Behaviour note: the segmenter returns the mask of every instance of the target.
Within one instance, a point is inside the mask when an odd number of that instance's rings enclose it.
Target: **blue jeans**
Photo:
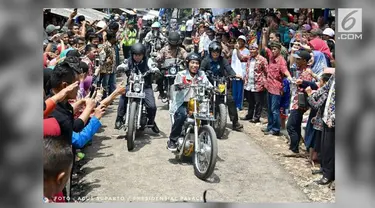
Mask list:
[[[268,122],[267,131],[271,131],[271,130],[275,132],[280,132],[280,105],[281,97],[280,95],[276,95],[270,94],[268,91],[267,96],[267,100],[268,106],[267,110],[268,114]]]
[[[171,141],[177,142],[177,141],[180,136],[182,132],[183,126],[187,117],[187,105],[185,102],[184,104],[180,106],[177,110],[174,115],[174,122],[172,126],[170,137],[169,137]]]
[[[235,102],[237,108],[241,110],[242,110],[243,106],[243,96],[244,92],[243,90],[244,84],[242,80],[233,80],[232,83],[232,92],[233,98]]]
[[[100,80],[102,81],[100,81],[104,90],[103,95],[103,99],[105,99],[108,95],[112,94],[116,87],[116,75],[115,73],[107,74],[103,73],[99,75],[101,76]]]

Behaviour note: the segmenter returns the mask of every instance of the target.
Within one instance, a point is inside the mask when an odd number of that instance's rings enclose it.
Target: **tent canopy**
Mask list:
[[[128,14],[132,15],[136,15],[136,12],[135,11],[124,8],[118,8]]]
[[[138,8],[137,10],[136,8],[137,14],[138,16],[142,16],[142,19],[145,20],[154,19],[155,17],[159,17],[159,11],[154,10],[150,10],[142,9]]]
[[[81,15],[85,16],[85,19],[91,22],[95,21],[96,20],[101,20],[108,16],[108,15],[99,11],[93,9],[87,8],[78,8],[77,14],[74,18]],[[66,17],[68,18],[70,15],[74,10],[73,8],[51,8],[51,13]]]

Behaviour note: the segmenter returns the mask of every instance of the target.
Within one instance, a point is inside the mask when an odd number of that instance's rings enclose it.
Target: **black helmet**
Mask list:
[[[201,63],[201,59],[199,55],[196,53],[190,53],[186,58],[186,64],[189,69],[189,62],[193,60],[195,60],[199,62],[199,64]]]
[[[137,54],[141,54],[145,55],[146,51],[146,47],[142,44],[141,43],[138,43],[134,44],[131,48],[131,53],[132,55]]]
[[[214,41],[210,43],[209,48],[209,52],[210,54],[215,51],[220,53],[218,54],[221,54],[222,50],[222,46],[221,45],[218,41]]]
[[[168,40],[169,44],[174,46],[178,45],[180,40],[180,36],[178,32],[170,32],[168,38]]]

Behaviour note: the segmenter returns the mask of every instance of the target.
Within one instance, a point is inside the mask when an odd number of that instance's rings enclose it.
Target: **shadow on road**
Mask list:
[[[87,167],[81,169],[78,173],[79,174],[81,178],[83,178],[89,174],[95,171],[96,170],[101,170],[105,168],[106,167],[101,166],[103,167],[97,167],[93,168]]]
[[[97,184],[101,181],[96,179],[94,182],[88,182],[84,180],[85,176],[97,170],[104,169],[106,167],[98,167],[94,168],[84,167],[88,162],[95,158],[108,157],[112,157],[113,154],[102,153],[98,151],[106,149],[111,147],[109,146],[103,145],[103,141],[112,139],[111,137],[101,136],[94,136],[92,140],[92,144],[86,147],[81,151],[86,155],[83,159],[79,161],[75,164],[73,172],[75,177],[73,177],[72,193],[72,197],[76,199],[77,198],[86,196],[86,195],[95,188],[101,187]]]
[[[220,179],[219,176],[216,175],[215,172],[207,179],[206,180],[205,182],[213,184],[218,183],[220,183]],[[215,169],[216,171],[216,168]]]
[[[84,180],[79,181],[76,185],[72,187],[72,195],[74,199],[82,198],[86,196],[93,190],[102,186],[100,185],[99,185],[101,181],[98,179],[94,179],[96,180],[92,182],[88,182]],[[81,201],[80,201],[78,202],[83,202]]]
[[[175,158],[170,158],[168,161],[172,164],[177,165],[181,165],[185,166],[190,165],[188,166],[193,166],[193,164],[192,157],[186,157],[184,156],[179,159],[176,155]],[[214,184],[215,183],[220,183],[220,179],[214,172],[209,178],[205,180],[205,182]],[[216,166],[215,168],[215,171],[218,170]],[[221,160],[223,161],[222,158]]]
[[[151,144],[151,138],[148,134],[144,134],[144,132],[140,132],[136,134],[135,144],[135,148],[131,151],[129,152],[136,152],[143,148],[146,145]]]
[[[229,136],[229,134],[231,130],[230,131],[231,126],[228,124],[227,123],[225,131],[223,135],[219,140],[227,140]]]

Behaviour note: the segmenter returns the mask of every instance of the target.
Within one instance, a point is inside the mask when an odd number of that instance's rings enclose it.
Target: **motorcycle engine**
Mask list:
[[[143,112],[141,118],[140,122],[140,126],[144,127],[145,126],[147,125],[147,117],[145,112]]]
[[[179,137],[177,142],[178,148],[179,150],[182,146],[184,138],[183,137]]]
[[[192,154],[194,146],[192,142],[189,141],[191,140],[187,140],[185,146],[184,152],[184,156],[190,156]]]

